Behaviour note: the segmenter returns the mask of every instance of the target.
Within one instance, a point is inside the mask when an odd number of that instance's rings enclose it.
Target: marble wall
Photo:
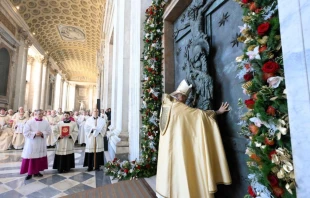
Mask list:
[[[309,197],[310,191],[309,185],[310,181],[310,159],[307,153],[310,149],[310,138],[309,134],[310,124],[310,89],[309,85],[310,75],[310,19],[310,0],[282,0],[278,1],[279,7],[280,20],[284,62],[287,91],[288,104],[290,123],[291,138],[295,170],[296,181],[298,186],[297,191],[298,198],[305,198]]]

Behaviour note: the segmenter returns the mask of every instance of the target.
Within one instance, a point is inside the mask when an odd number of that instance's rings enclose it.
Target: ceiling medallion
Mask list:
[[[59,26],[58,24],[58,28],[61,38],[66,41],[85,41],[85,34],[83,30],[81,28],[73,26],[65,25],[60,24]]]

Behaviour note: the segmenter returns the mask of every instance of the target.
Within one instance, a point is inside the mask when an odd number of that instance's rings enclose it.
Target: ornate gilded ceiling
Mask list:
[[[103,19],[105,0],[11,0],[14,6],[17,6],[19,12],[30,28],[31,32],[35,34],[34,36],[46,52],[57,62],[60,67],[67,75],[68,80],[81,81],[88,81],[95,82],[97,77],[97,70],[96,63],[97,51],[100,47],[101,39],[101,34]]]

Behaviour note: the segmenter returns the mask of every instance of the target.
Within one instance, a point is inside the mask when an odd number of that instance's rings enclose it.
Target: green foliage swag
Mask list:
[[[240,134],[245,136],[250,139],[246,152],[249,157],[247,164],[250,172],[249,176],[250,184],[248,188],[248,194],[244,197],[296,197],[295,182],[292,154],[290,139],[288,114],[282,53],[280,31],[277,2],[276,0],[234,0],[242,6],[244,11],[243,18],[244,26],[239,26],[241,35],[238,39],[239,42],[243,42],[245,47],[243,55],[236,58],[239,72],[238,77],[244,80],[242,87],[244,91],[250,98],[244,101],[239,100],[240,109],[246,106],[247,110],[240,118],[241,120],[240,125],[242,126]]]
[[[142,154],[139,160],[131,161],[125,161],[121,162],[117,157],[113,161],[109,161],[105,166],[105,170],[106,174],[114,177],[120,180],[133,179],[140,177],[148,177],[156,175],[159,135],[158,119],[161,105],[161,97],[163,88],[162,83],[162,65],[163,55],[162,51],[163,19],[164,8],[166,4],[164,0],[153,0],[151,6],[145,11],[146,19],[144,23],[144,31],[145,35],[143,40],[144,44],[143,58],[140,60],[143,62],[142,95],[142,107],[140,111],[142,118],[141,139],[141,146]]]

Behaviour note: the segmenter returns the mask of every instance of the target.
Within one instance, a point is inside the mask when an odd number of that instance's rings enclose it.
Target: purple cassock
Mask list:
[[[27,121],[24,127],[23,133],[25,138],[25,145],[23,149],[22,156],[22,163],[21,167],[20,174],[28,173],[28,175],[38,174],[40,172],[38,171],[43,171],[44,169],[48,169],[47,151],[46,146],[46,139],[51,133],[51,128],[47,120],[32,119],[32,120]],[[40,131],[44,134],[41,136],[36,136],[36,132]]]

